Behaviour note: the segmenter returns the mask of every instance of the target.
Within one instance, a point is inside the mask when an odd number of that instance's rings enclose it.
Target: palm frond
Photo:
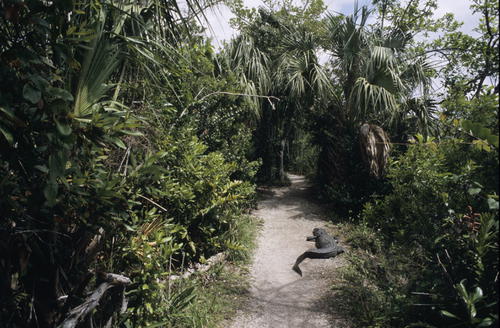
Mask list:
[[[382,43],[383,46],[389,48],[396,50],[404,50],[405,46],[411,37],[412,36],[405,33],[399,29],[395,27],[393,27],[387,35],[383,38]]]
[[[407,61],[405,66],[401,74],[402,78],[406,81],[409,89],[414,89],[420,85],[422,94],[427,93],[430,87],[431,83],[431,77],[434,69],[424,56],[419,58],[412,60]]]
[[[399,106],[395,95],[383,87],[371,83],[364,77],[357,78],[357,80],[351,93],[349,101],[350,105],[351,113],[356,119],[361,120],[374,119],[370,116],[382,116],[389,120],[390,120],[394,117],[398,110]]]
[[[368,43],[367,32],[365,26],[367,20],[369,16],[370,12],[367,8],[363,6],[361,12],[361,17],[359,17],[359,10],[356,9],[352,15],[340,18],[337,16],[327,15],[325,26],[330,42],[330,49],[335,57],[338,59],[344,72],[356,70],[359,65],[359,60],[364,58],[361,55]]]
[[[360,128],[359,138],[362,156],[369,168],[370,174],[378,178],[382,177],[386,166],[390,151],[390,139],[386,132],[380,127],[376,125],[364,123]]]
[[[271,87],[271,79],[269,67],[270,60],[266,53],[257,48],[252,37],[245,35],[243,35],[232,41],[226,53],[226,55],[229,60],[230,66],[236,73],[244,74],[248,80],[252,80],[257,88],[258,92],[262,94],[267,94]]]
[[[390,48],[376,46],[371,49],[371,55],[365,65],[366,66],[364,75],[370,83],[382,87],[395,95],[399,90],[403,90],[404,86],[399,73],[398,64],[393,52]]]
[[[370,56],[369,60],[367,64],[368,69],[368,73],[375,73],[380,70],[384,70],[387,69],[392,70],[396,69],[397,65],[396,59],[393,52],[390,48],[378,46],[374,46],[370,52]]]
[[[102,12],[99,20],[96,25],[96,32],[94,37],[87,48],[82,67],[79,76],[78,84],[75,95],[75,99],[73,112],[76,117],[80,117],[87,116],[92,113],[93,106],[99,102],[106,94],[110,90],[112,86],[106,83],[110,80],[111,75],[119,64],[121,59],[117,48],[112,46],[103,30],[106,13]]]
[[[436,133],[438,125],[437,114],[437,106],[435,102],[424,97],[415,98],[407,99],[403,106],[402,110],[406,115],[406,119],[407,123],[410,127],[412,134],[421,133],[425,138]]]
[[[278,65],[274,75],[277,88],[282,88],[288,92],[296,99],[300,99],[303,97],[313,97],[313,93],[316,95],[322,95],[326,93],[331,93],[331,82],[324,68],[319,64],[316,50],[318,42],[315,38],[314,34],[299,28],[291,28],[282,41],[279,48],[282,53],[278,60]]]

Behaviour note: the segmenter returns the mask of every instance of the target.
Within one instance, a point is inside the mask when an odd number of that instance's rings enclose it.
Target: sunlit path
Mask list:
[[[283,327],[296,328],[309,327],[348,327],[338,314],[332,314],[327,304],[321,301],[321,297],[326,293],[331,293],[328,278],[342,262],[341,256],[333,259],[321,260],[305,260],[301,266],[303,273],[303,278],[290,269],[298,255],[314,245],[304,239],[314,227],[321,227],[325,225],[326,221],[321,220],[320,209],[306,198],[308,191],[308,185],[302,176],[290,175],[292,183],[290,187],[273,189],[273,195],[268,197],[259,203],[258,209],[253,213],[264,220],[263,228],[258,240],[258,247],[255,254],[255,260],[251,270],[252,284],[248,306],[242,311],[234,322],[231,328]]]

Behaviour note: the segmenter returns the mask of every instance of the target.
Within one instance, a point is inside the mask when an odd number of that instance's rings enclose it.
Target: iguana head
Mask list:
[[[316,237],[318,237],[322,235],[327,234],[327,232],[322,228],[314,228],[313,231],[313,235]]]

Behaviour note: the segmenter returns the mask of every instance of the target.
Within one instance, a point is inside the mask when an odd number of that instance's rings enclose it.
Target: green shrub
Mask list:
[[[342,230],[346,237],[345,242],[351,246],[345,257],[347,265],[340,268],[340,282],[333,288],[337,291],[336,298],[341,299],[345,302],[342,309],[348,312],[355,325],[366,327],[402,327],[407,320],[412,304],[417,298],[411,294],[416,283],[422,278],[420,274],[426,259],[418,245],[391,246],[386,244],[382,235],[363,223],[358,224],[346,224]]]
[[[387,177],[392,190],[386,196],[374,198],[372,202],[365,204],[361,217],[366,226],[361,225],[350,233],[350,242],[355,248],[365,251],[355,258],[350,258],[345,277],[347,282],[362,283],[368,288],[364,293],[364,310],[359,315],[365,326],[384,326],[399,327],[412,324],[423,327],[468,326],[493,326],[498,319],[494,304],[498,295],[495,280],[498,273],[498,243],[493,236],[498,236],[498,219],[496,195],[499,188],[484,180],[486,175],[495,176],[498,163],[491,160],[490,153],[483,151],[472,145],[465,145],[459,140],[454,139],[437,144],[432,141],[411,145],[406,153],[391,161]]]
[[[201,141],[191,119],[183,120],[180,108],[193,101],[193,89],[184,86],[181,78],[190,76],[193,85],[202,85],[209,80],[217,88],[216,78],[211,74],[194,75],[185,59],[177,63],[163,51],[175,45],[158,46],[155,31],[143,31],[149,27],[147,10],[134,12],[138,6],[117,9],[108,0],[98,4],[33,1],[20,5],[9,0],[5,6],[20,16],[2,19],[0,41],[0,245],[0,321],[4,327],[53,327],[61,323],[70,310],[81,304],[101,283],[102,273],[120,273],[133,280],[126,292],[130,307],[124,318],[140,327],[185,310],[192,300],[190,289],[180,288],[170,294],[164,283],[171,273],[189,262],[200,261],[218,252],[236,247],[233,233],[242,213],[252,204],[254,189],[252,182],[258,163],[248,161],[249,128],[239,137],[235,131],[241,127],[235,121],[229,124],[233,133],[222,131],[225,139],[233,140],[230,146],[215,144],[208,146]],[[104,326],[111,315],[117,323],[122,289],[114,286],[82,325]],[[208,54],[200,57],[200,66],[211,61]],[[149,64],[159,71],[151,75]],[[165,93],[158,96],[153,92],[161,89]],[[143,35],[151,41],[147,47]]]

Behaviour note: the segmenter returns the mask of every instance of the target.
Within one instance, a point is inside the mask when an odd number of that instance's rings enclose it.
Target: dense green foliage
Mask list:
[[[491,71],[491,58],[499,47],[491,47],[498,39],[498,30],[490,27],[498,23],[498,16],[492,14],[493,3],[486,1],[472,4],[472,10],[482,13],[481,26],[476,30],[484,36],[477,41],[477,51],[459,45],[455,35],[467,40],[463,34],[453,32],[459,24],[448,24],[443,37],[429,43],[407,40],[407,47],[414,58],[433,52],[438,45],[447,44],[448,48],[438,50],[446,55],[442,70],[428,70],[425,76],[438,76],[442,78],[447,92],[438,108],[423,88],[420,94],[424,96],[422,100],[404,100],[405,94],[397,97],[396,108],[398,113],[390,124],[385,125],[374,116],[367,121],[380,124],[389,132],[392,140],[403,144],[395,144],[385,179],[377,182],[365,173],[365,179],[350,179],[326,189],[333,202],[346,205],[350,222],[345,231],[354,251],[348,258],[350,264],[344,269],[339,288],[341,293],[349,302],[349,309],[358,325],[374,327],[493,327],[498,325],[498,208],[498,87],[484,85],[485,75],[494,83],[498,84],[498,73]],[[394,13],[406,13],[408,17],[398,17],[397,22],[403,31],[411,30],[415,33],[434,32],[442,26],[443,21],[453,21],[451,16],[445,17],[426,28],[422,22],[431,18],[427,11],[430,1],[420,8],[417,2],[410,2],[406,8],[401,4],[381,1],[377,6],[382,19],[389,20]],[[353,178],[364,171],[359,158],[355,156],[356,131],[350,132],[341,124],[344,130],[336,140],[330,133],[332,152],[342,152],[342,147],[348,150],[344,162],[350,163]],[[325,116],[335,123],[340,120],[326,111]],[[472,65],[471,56],[483,56]],[[401,24],[406,18],[415,25]],[[348,177],[342,170],[341,178]],[[350,164],[339,166],[344,170]],[[337,208],[339,214],[346,213]]]
[[[140,7],[124,2],[116,7],[110,2],[79,4],[70,1],[50,3],[42,1],[17,2],[8,0],[1,13],[0,175],[0,237],[0,321],[3,327],[53,327],[61,322],[71,309],[82,303],[89,292],[99,286],[102,273],[121,273],[133,281],[127,288],[128,308],[119,318],[123,288],[115,287],[101,300],[99,308],[84,320],[103,327],[111,318],[128,326],[144,326],[160,321],[167,325],[193,301],[194,288],[170,286],[168,275],[195,261],[201,261],[218,252],[230,250],[240,252],[246,248],[234,239],[240,216],[252,203],[253,181],[258,163],[248,161],[253,114],[247,102],[237,97],[217,94],[219,90],[238,92],[238,87],[227,73],[216,72],[217,63],[210,45],[201,38],[187,35],[183,25],[196,23],[180,16],[171,3],[165,12],[157,12],[160,3],[153,1]],[[170,27],[168,34],[150,24],[156,23]],[[191,39],[188,44],[178,42],[183,38]]]
[[[350,285],[365,279],[369,281],[361,297],[365,312],[358,317],[367,325],[399,327],[419,322],[439,327],[451,326],[461,322],[463,326],[493,326],[498,321],[496,303],[498,296],[498,287],[495,281],[498,270],[498,160],[495,153],[482,151],[471,145],[464,145],[462,140],[456,139],[439,143],[432,142],[412,144],[405,153],[391,163],[388,176],[392,191],[366,205],[361,215],[364,225],[355,229],[350,238],[352,245],[367,252],[350,258],[351,266],[344,274]],[[469,299],[475,293],[480,293],[481,297]],[[475,306],[474,315],[470,311],[471,306]],[[358,270],[363,270],[366,274],[359,274]]]
[[[322,0],[306,1],[303,6],[289,1],[265,0],[266,8],[248,9],[241,0],[227,4],[237,16],[231,21],[240,33],[216,53],[198,23],[208,3],[192,0],[181,6],[173,0],[78,2],[74,1],[4,0],[0,8],[0,325],[7,327],[56,327],[113,273],[130,277],[131,285],[112,286],[92,312],[79,319],[81,326],[125,326],[204,327],[217,324],[207,321],[211,311],[201,306],[212,294],[199,294],[200,287],[220,294],[220,281],[208,282],[199,277],[188,281],[172,282],[170,276],[223,251],[233,260],[247,259],[252,237],[251,220],[243,214],[254,205],[254,184],[257,179],[265,183],[286,183],[286,169],[314,176],[322,199],[334,205],[336,217],[349,222],[345,230],[352,249],[338,287],[356,324],[369,327],[488,327],[498,324],[498,111],[498,3],[488,0],[473,0],[470,11],[482,17],[472,36],[457,30],[460,25],[450,14],[435,18],[436,0],[373,1],[371,9],[355,7],[352,15],[328,14]],[[389,136],[382,144],[393,150],[384,175],[375,177],[368,164],[377,142],[362,142],[360,127],[367,122]]]
[[[241,30],[241,34],[226,48],[226,55],[231,67],[243,81],[249,82],[254,92],[261,96],[261,118],[254,134],[256,155],[262,159],[262,166],[259,175],[263,181],[282,183],[286,182],[285,169],[293,168],[293,162],[298,162],[296,153],[303,154],[310,144],[305,145],[303,141],[310,137],[304,117],[312,109],[319,98],[329,97],[330,84],[319,61],[316,51],[319,38],[317,34],[319,23],[317,19],[324,9],[322,1],[312,1],[309,6],[299,8],[288,2],[282,6],[270,0],[268,6],[277,7],[273,11],[260,8],[258,12],[244,9],[238,2],[232,5],[237,15],[235,25]],[[310,167],[296,166],[296,168],[305,171],[311,171]]]

